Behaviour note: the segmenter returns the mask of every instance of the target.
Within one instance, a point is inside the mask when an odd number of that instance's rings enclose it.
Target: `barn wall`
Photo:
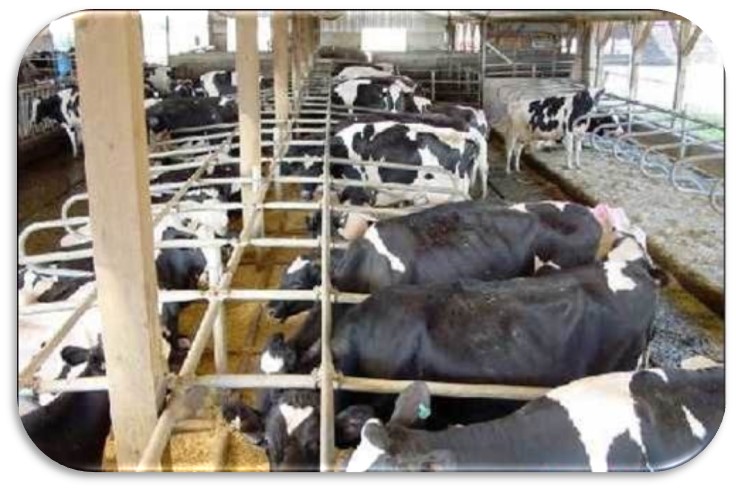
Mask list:
[[[407,51],[446,49],[445,31],[446,27],[446,19],[442,17],[414,11],[348,11],[335,20],[321,20],[322,38],[321,44],[360,48],[361,42],[361,29],[366,28],[402,28],[407,30]]]

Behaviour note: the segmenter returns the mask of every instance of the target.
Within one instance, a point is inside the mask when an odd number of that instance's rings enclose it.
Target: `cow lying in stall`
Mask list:
[[[563,139],[567,154],[567,169],[573,169],[573,156],[576,166],[580,169],[580,154],[582,147],[582,138],[587,130],[589,121],[579,118],[593,112],[603,92],[603,88],[589,88],[567,95],[546,97],[542,99],[523,100],[513,101],[508,104],[506,118],[501,127],[505,137],[507,150],[507,161],[506,172],[510,173],[513,159],[515,171],[519,172],[521,153],[524,146],[538,140],[555,141]]]
[[[351,456],[346,468],[347,472],[384,471],[537,471],[547,468],[557,471],[660,471],[674,467],[692,458],[710,443],[720,425],[725,408],[724,368],[721,364],[699,369],[654,369],[606,374],[580,379],[555,389],[503,419],[432,432],[411,428],[429,409],[431,402],[428,388],[422,383],[413,383],[398,398],[394,413],[386,427],[377,418],[367,421],[361,431],[361,443]]]
[[[111,426],[109,397],[107,391],[96,391],[63,393],[47,404],[27,413],[22,414],[21,419],[22,424],[33,444],[52,460],[66,467],[84,471],[101,471],[104,448]],[[100,343],[90,348],[66,347],[59,355],[70,366],[81,367],[80,377],[101,376],[106,375],[104,357]]]

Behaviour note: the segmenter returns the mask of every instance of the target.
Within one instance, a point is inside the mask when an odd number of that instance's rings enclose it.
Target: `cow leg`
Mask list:
[[[575,137],[574,136],[575,146],[574,144],[575,157],[575,161],[577,168],[581,168],[580,157],[580,156],[582,149],[582,137],[583,136],[579,135]]]
[[[574,145],[573,136],[571,132],[567,132],[564,136],[564,144],[566,149],[567,165],[567,169],[573,169],[573,162],[572,164],[573,157]]]
[[[71,147],[73,154],[73,158],[77,158],[77,149],[76,136],[74,131],[69,125],[65,124],[62,125],[62,126],[66,132],[70,141]]]
[[[511,164],[516,146],[517,142],[516,138],[512,137],[510,142],[507,147],[507,157],[506,174],[510,174],[511,170]]]
[[[524,145],[523,143],[521,144],[517,144],[515,159],[515,170],[516,172],[520,172],[520,162],[521,156],[523,149]]]

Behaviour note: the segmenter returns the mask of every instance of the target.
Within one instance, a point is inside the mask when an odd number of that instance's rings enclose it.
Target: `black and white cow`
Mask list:
[[[494,383],[515,385],[556,386],[584,376],[635,368],[649,341],[661,276],[635,238],[626,236],[618,243],[605,261],[536,276],[486,282],[468,280],[447,284],[393,286],[375,293],[335,322],[332,340],[332,348],[336,369],[347,376],[470,383]],[[496,411],[444,411],[443,416],[464,418],[447,421],[464,423],[487,419]]]
[[[190,79],[179,79],[173,84],[172,95],[179,97],[207,97],[207,94],[202,86],[201,81],[199,80],[194,81]]]
[[[485,196],[487,175],[487,144],[484,137],[463,122],[439,115],[397,114],[387,116],[371,115],[354,118],[336,127],[331,149],[333,157],[355,160],[385,162],[416,165],[428,169],[423,171],[357,166],[352,170],[348,167],[344,172],[357,170],[360,174],[360,179],[372,182],[391,182],[428,185],[450,188],[456,187],[455,182],[459,182],[461,191],[467,196],[472,188],[479,183]],[[406,200],[416,201],[415,193],[396,192],[397,196],[391,196],[393,192],[384,190],[374,194],[373,204],[379,206]],[[451,199],[447,194],[428,192],[423,197],[430,203],[446,202]],[[432,171],[430,167],[440,167],[450,174],[441,171]]]
[[[544,396],[529,403],[520,410],[502,419],[434,432],[412,429],[410,423],[426,412],[431,403],[429,392],[424,383],[414,383],[400,396],[390,422],[385,426],[377,419],[370,419],[362,428],[360,445],[352,454],[346,468],[348,472],[377,471],[594,471],[661,471],[686,463],[710,443],[721,423],[725,407],[724,367],[720,366],[696,370],[660,369],[613,373],[583,378],[550,391]]]
[[[50,403],[21,416],[23,426],[32,442],[50,459],[66,467],[86,471],[101,471],[105,443],[111,428],[109,397],[107,391],[97,391],[63,393]],[[82,376],[105,376],[105,363],[101,347],[98,345],[89,349],[67,348],[63,353],[66,363],[83,366]]]
[[[349,65],[343,64],[342,67],[333,78],[333,83],[340,83],[347,80],[369,77],[373,77],[378,78],[394,76],[395,74],[393,68],[379,65],[369,64],[359,64]]]
[[[450,103],[437,103],[431,102],[416,95],[415,100],[415,104],[420,108],[420,112],[442,114],[454,119],[463,121],[473,128],[477,130],[484,138],[488,138],[489,125],[484,111],[470,106]]]
[[[232,97],[210,97],[204,98],[170,97],[161,100],[146,109],[146,116],[149,131],[156,135],[160,135],[179,128],[203,126],[216,124],[237,122],[238,116],[237,102]]]
[[[393,112],[418,112],[417,108],[412,108],[413,98],[417,84],[407,77],[391,75],[393,76],[377,76],[349,79],[334,85],[332,89],[332,104],[346,106],[350,112],[355,107],[362,107],[378,109]]]
[[[582,138],[587,130],[588,124],[585,119],[579,121],[579,118],[593,112],[603,92],[601,88],[588,88],[569,95],[551,96],[541,99],[512,101],[508,104],[505,134],[507,150],[507,161],[506,172],[510,172],[513,159],[516,171],[520,171],[520,157],[524,146],[539,140],[556,141],[562,139],[567,150],[567,168],[572,169],[574,156],[576,165],[580,168],[580,154],[582,147]]]
[[[507,207],[476,201],[441,205],[409,215],[382,220],[371,226],[362,238],[351,242],[333,277],[334,284],[342,291],[361,292],[372,292],[393,284],[427,284],[437,282],[445,283],[464,278],[485,280],[504,279],[531,275],[535,270],[535,262],[553,261],[561,269],[589,263],[603,254],[599,249],[604,240],[603,224],[590,208],[573,203],[561,202],[544,202],[520,204]]]
[[[311,290],[321,284],[321,262],[319,254],[298,255],[282,273],[279,289],[298,290]],[[270,316],[279,320],[284,320],[289,317],[309,309],[314,305],[314,301],[300,301],[270,300],[267,309]],[[344,252],[339,249],[332,249],[330,262],[332,270],[342,258]]]
[[[230,247],[183,247],[156,249],[154,257],[159,288],[167,290],[174,290],[206,288],[222,274],[224,264],[230,251]],[[226,212],[218,210],[203,210],[196,205],[206,205],[207,201],[197,202],[183,200],[180,215],[167,215],[154,229],[154,241],[159,242],[169,240],[192,240],[196,239],[209,240],[226,236],[228,221]],[[179,313],[189,303],[181,302],[163,303],[160,311],[163,335],[171,345],[173,355],[179,355],[189,347],[189,340],[179,334],[178,325]],[[86,226],[76,230],[79,236],[69,234],[62,238],[60,243],[63,247],[78,246],[89,243],[90,231]],[[96,316],[94,325],[99,329],[99,316]],[[88,312],[96,312],[95,308]]]
[[[60,266],[81,273],[77,278],[54,274],[52,270],[37,272],[24,266],[19,267],[18,276],[18,307],[19,311],[28,306],[36,304],[52,305],[59,302],[80,303],[94,288],[92,259],[82,259],[61,264],[53,264],[47,269],[54,269]],[[75,326],[34,374],[43,379],[70,378],[77,378],[84,366],[69,367],[61,355],[62,351],[68,347],[91,348],[96,345],[102,332],[99,310],[93,307],[83,313]],[[69,315],[69,311],[48,311],[27,316],[20,315],[18,322],[18,371],[24,370],[36,353],[45,346]],[[27,411],[48,404],[56,398],[55,394],[45,393],[36,396],[29,392],[23,392],[18,395]]]
[[[78,152],[78,146],[82,146],[82,126],[79,99],[79,89],[75,86],[62,89],[55,94],[45,98],[37,98],[32,101],[31,114],[30,120],[32,124],[39,124],[46,119],[54,121],[65,130],[69,139],[73,155],[76,159]]]
[[[219,97],[227,95],[234,95],[237,91],[237,79],[236,72],[231,70],[218,70],[216,71],[209,71],[200,76],[200,82],[203,89],[208,97]]]
[[[271,405],[263,412],[256,411],[239,401],[227,403],[222,409],[224,418],[250,442],[258,443],[265,448],[268,457],[271,471],[319,471],[320,397],[319,392],[308,390],[283,390],[276,395]],[[360,440],[361,427],[374,416],[373,410],[367,406],[353,406],[337,414],[335,418],[335,429],[336,445],[341,448],[354,447]]]
[[[361,161],[387,162],[417,166],[417,170],[378,167],[337,163],[330,166],[333,178],[359,180],[378,184],[383,183],[417,184],[446,189],[455,189],[457,193],[409,190],[377,190],[364,187],[348,187],[341,193],[340,202],[350,201],[354,205],[371,204],[375,206],[386,206],[408,201],[414,204],[433,204],[462,199],[479,183],[485,196],[487,176],[487,143],[481,135],[463,122],[440,115],[402,114],[357,116],[339,124],[331,138],[330,151],[332,157]],[[311,177],[322,175],[322,146],[296,146],[285,155],[308,157],[306,162],[281,165],[281,174],[293,173]],[[303,198],[311,198],[318,184],[303,184]]]
[[[153,90],[162,96],[166,96],[170,94],[172,85],[172,68],[167,66],[151,65],[144,65],[144,84],[148,86]]]

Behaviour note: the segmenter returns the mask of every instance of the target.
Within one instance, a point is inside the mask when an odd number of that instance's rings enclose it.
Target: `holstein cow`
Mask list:
[[[563,139],[567,153],[567,168],[573,169],[573,154],[576,166],[580,168],[580,157],[582,138],[588,127],[586,120],[577,121],[581,117],[593,111],[604,90],[596,87],[578,91],[574,94],[559,96],[551,96],[541,99],[513,101],[508,104],[506,126],[504,130],[507,149],[507,161],[506,172],[510,172],[513,158],[516,172],[520,170],[520,157],[524,146],[538,140],[556,141]]]
[[[543,386],[556,386],[584,376],[635,368],[648,343],[662,274],[634,238],[625,236],[604,261],[535,276],[488,282],[464,281],[448,284],[397,286],[381,290],[350,310],[334,324],[332,348],[336,368],[346,376],[435,381]],[[447,421],[464,423],[488,419],[493,410],[479,407],[476,414],[471,410],[442,411],[444,416],[464,418]],[[313,353],[320,351],[316,342]]]
[[[109,398],[107,391],[75,392],[63,393],[50,403],[22,416],[21,421],[31,441],[50,459],[69,468],[86,471],[101,471],[104,448],[111,427]],[[68,349],[63,352],[66,361],[71,364],[84,366],[81,376],[105,376],[105,364],[102,350],[99,345],[89,349]]]
[[[606,253],[604,240],[609,239],[600,218],[589,207],[567,202],[545,202],[520,204],[509,207],[499,206],[486,202],[475,201],[445,204],[405,216],[385,219],[369,227],[363,238],[351,242],[333,277],[334,284],[342,291],[361,292],[373,292],[393,284],[427,284],[435,282],[448,282],[463,278],[486,280],[503,279],[530,275],[535,271],[535,261],[552,261],[561,269],[589,263]]]
[[[70,142],[73,156],[76,158],[78,151],[78,146],[82,145],[81,117],[79,101],[79,92],[76,86],[71,87],[59,90],[56,94],[45,98],[37,98],[32,101],[31,114],[30,120],[32,124],[40,124],[43,120],[48,119],[54,121],[62,127],[66,132]]]
[[[201,85],[208,97],[220,97],[226,95],[234,95],[237,91],[237,77],[235,71],[227,70],[221,70],[217,71],[209,71],[200,76]]]
[[[385,182],[390,183],[417,184],[458,190],[466,195],[479,183],[485,196],[487,173],[487,143],[481,135],[460,121],[437,115],[398,114],[387,116],[371,115],[358,117],[340,124],[335,129],[331,151],[333,157],[362,161],[372,161],[416,165],[418,170],[397,169],[366,166],[332,165],[336,172],[342,172],[346,178],[378,183]],[[371,203],[376,206],[385,206],[406,200],[415,204],[446,202],[454,199],[449,194],[427,190],[423,192],[361,189],[369,194]],[[462,198],[454,195],[455,200]]]
[[[167,96],[171,92],[172,82],[172,68],[167,66],[147,65],[149,66],[144,66],[144,83],[163,96]]]
[[[268,456],[271,471],[319,471],[320,397],[318,391],[304,390],[285,390],[278,393],[266,412],[258,412],[239,401],[231,402],[223,406],[223,414],[226,420],[250,442],[255,442],[264,447]],[[360,440],[360,428],[375,415],[369,406],[353,406],[343,411],[335,416],[335,442],[338,447],[354,447]]]
[[[466,195],[479,183],[485,196],[487,176],[487,143],[481,135],[463,122],[441,115],[405,114],[358,115],[337,125],[330,143],[331,157],[362,161],[386,162],[417,166],[416,170],[334,163],[330,168],[333,178],[359,180],[375,183],[419,184],[447,189],[456,189],[458,193]],[[436,203],[462,199],[463,195],[453,195],[443,192],[408,190],[375,190],[365,187],[348,187],[340,195],[340,202],[349,202],[354,205],[371,204],[375,206],[386,206],[407,201],[416,204]],[[280,170],[283,175],[295,174],[312,177],[322,176],[324,147],[312,145],[308,146],[294,144],[285,157],[308,157],[304,163],[293,162],[280,164]],[[319,185],[305,183],[302,187],[302,198],[311,199]]]
[[[321,284],[321,259],[318,253],[297,256],[282,273],[279,289],[298,290],[311,290]],[[284,320],[289,317],[309,309],[314,305],[314,301],[302,301],[270,300],[267,309],[271,317],[280,320]],[[332,249],[331,254],[330,264],[333,271],[336,264],[341,260],[344,252],[338,249]]]
[[[356,65],[346,66],[339,71],[333,78],[334,83],[340,83],[340,82],[352,79],[368,77],[375,77],[379,78],[384,77],[389,77],[394,75],[393,70],[388,70],[383,66],[368,64]]]
[[[172,94],[179,97],[206,97],[208,96],[203,87],[200,80],[194,81],[190,79],[178,79],[173,85]]]
[[[428,388],[422,383],[414,383],[399,397],[393,416],[386,427],[377,419],[370,419],[362,428],[360,445],[352,454],[346,468],[349,472],[376,471],[533,471],[660,471],[686,463],[710,443],[720,425],[725,407],[724,367],[720,366],[696,370],[660,369],[613,373],[584,378],[553,390],[503,419],[433,432],[408,428],[410,423],[427,412],[431,402]]]
[[[421,107],[420,112],[425,113],[431,113],[442,114],[454,119],[463,121],[476,130],[487,139],[489,127],[485,113],[482,109],[478,109],[468,106],[458,104],[446,103],[422,102],[420,96],[415,98],[415,104]],[[416,102],[420,98],[420,102]]]
[[[417,84],[407,77],[391,75],[393,76],[376,76],[351,79],[335,84],[332,89],[332,104],[347,106],[349,111],[352,112],[353,107],[362,107],[380,109],[392,112],[404,112],[408,109],[414,112],[419,112],[406,106],[413,103],[413,97]]]
[[[172,290],[206,288],[221,275],[230,247],[181,247],[156,249],[154,257],[157,273],[159,288]],[[227,217],[225,211],[206,211],[198,208],[187,201],[182,201],[182,213],[178,216],[168,214],[154,229],[154,241],[203,239],[211,239],[227,236]],[[179,314],[188,303],[181,302],[163,303],[160,311],[163,334],[171,345],[173,355],[180,356],[189,346],[189,340],[179,334],[178,325]],[[88,244],[90,234],[88,226],[77,230],[83,236],[79,237],[70,234],[62,238],[61,245],[65,247]]]

